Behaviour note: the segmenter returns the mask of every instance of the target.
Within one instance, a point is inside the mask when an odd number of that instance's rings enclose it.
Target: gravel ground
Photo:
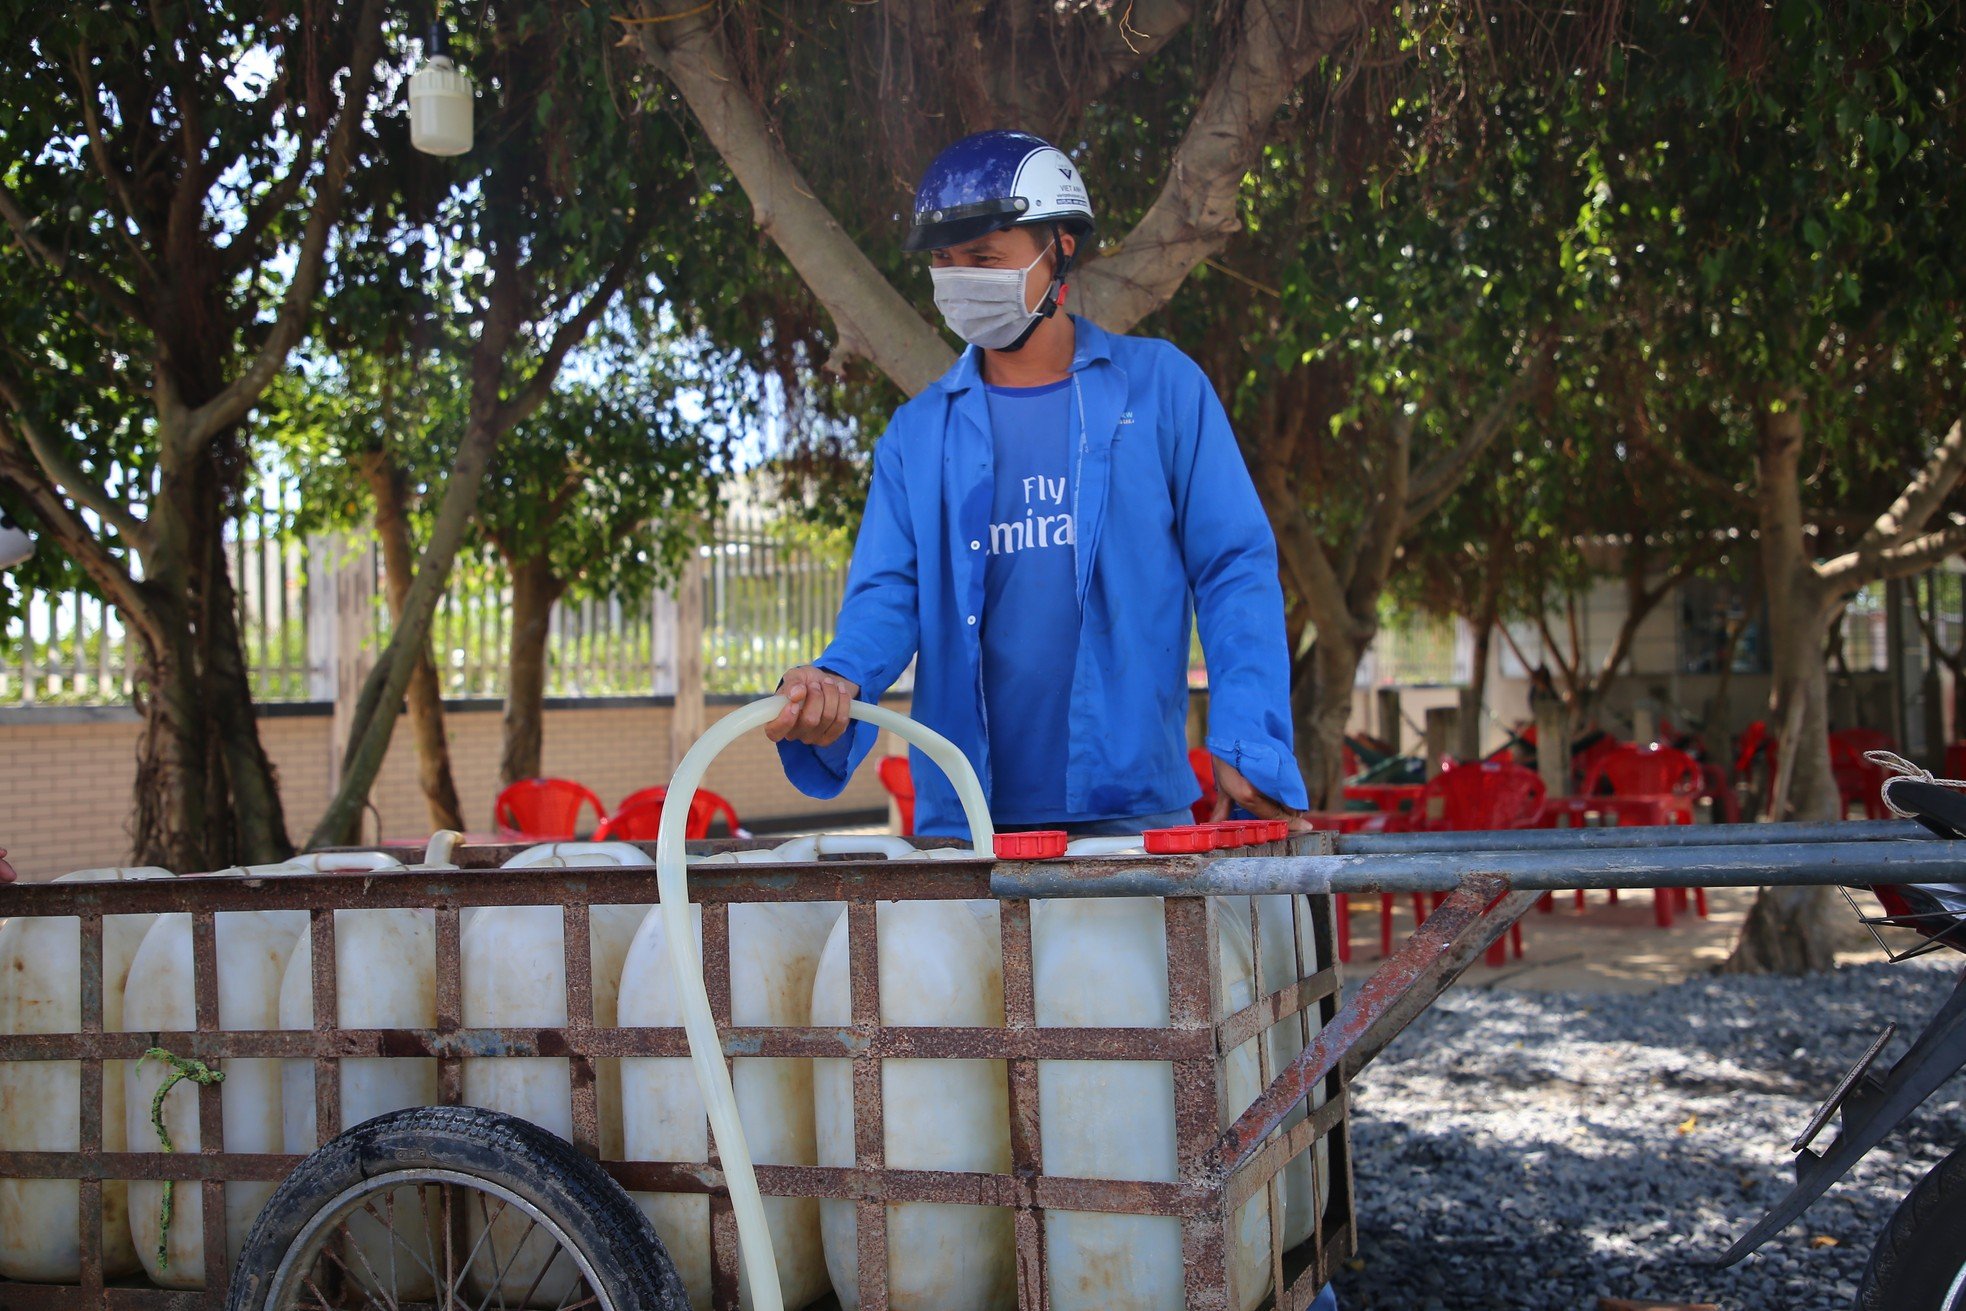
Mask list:
[[[1731,1271],[1703,1267],[1782,1195],[1793,1178],[1787,1146],[1837,1079],[1889,1019],[1901,1027],[1885,1059],[1894,1059],[1950,989],[1958,972],[1956,959],[1857,966],[1805,979],[1709,976],[1640,996],[1454,990],[1434,1005],[1357,1081],[1352,1125],[1360,1212],[1359,1256],[1337,1283],[1346,1311],[1595,1311],[1599,1296],[1717,1304],[1728,1311],[1811,1311],[1852,1306],[1873,1238],[1912,1183],[1966,1137],[1966,1077],[1955,1078],[1790,1229]]]

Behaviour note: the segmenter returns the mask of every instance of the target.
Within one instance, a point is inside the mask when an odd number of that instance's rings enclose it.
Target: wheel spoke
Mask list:
[[[251,1268],[272,1278],[262,1295],[264,1311],[517,1311],[550,1307],[561,1311],[636,1311],[647,1277],[623,1264],[641,1258],[612,1245],[625,1217],[642,1221],[642,1215],[586,1184],[587,1201],[558,1207],[535,1199],[530,1193],[541,1169],[561,1168],[557,1162],[527,1163],[533,1174],[516,1173],[510,1182],[495,1171],[477,1172],[428,1161],[383,1171],[361,1170],[297,1214],[304,1221],[266,1265],[266,1254],[249,1250]]]
[[[520,1300],[521,1307],[527,1307],[531,1305],[533,1297],[544,1282],[547,1274],[557,1262],[565,1248],[555,1242],[551,1253],[543,1263],[525,1294]],[[581,1282],[577,1277],[575,1282],[576,1288]]]
[[[387,1226],[390,1239],[390,1264],[391,1288],[398,1288],[397,1250],[401,1249],[421,1272],[434,1282],[441,1282],[441,1277],[434,1268],[435,1260],[434,1250],[430,1252],[430,1263],[426,1262],[395,1227],[396,1208],[392,1202],[390,1209],[390,1219]],[[423,1232],[427,1251],[431,1240],[427,1210],[421,1203],[425,1191],[419,1187],[417,1193],[423,1214]],[[362,1208],[381,1224],[381,1217],[377,1216],[371,1203],[365,1201]]]
[[[371,1263],[365,1250],[365,1245],[352,1230],[350,1221],[344,1221],[340,1228],[340,1238],[345,1249],[353,1252],[369,1276],[368,1284],[364,1285],[348,1268],[344,1258],[341,1264],[346,1276],[358,1286],[378,1291],[387,1299],[386,1304],[376,1301],[376,1292],[365,1293],[365,1306],[372,1303],[382,1307],[384,1311],[399,1311],[395,1297],[396,1287],[393,1279],[393,1259],[391,1264],[392,1279],[385,1285]],[[373,1214],[366,1202],[363,1211]]]
[[[486,1311],[493,1297],[497,1298],[501,1311],[505,1308],[503,1290],[505,1278],[524,1250],[525,1242],[538,1227],[537,1218],[529,1218],[526,1230],[496,1273],[490,1291],[475,1311]],[[520,1301],[521,1308],[526,1304],[523,1297]]]

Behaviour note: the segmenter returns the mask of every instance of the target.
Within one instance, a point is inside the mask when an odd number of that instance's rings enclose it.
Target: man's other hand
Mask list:
[[[786,697],[788,704],[776,719],[766,726],[766,737],[775,742],[787,740],[818,746],[829,746],[844,733],[850,724],[849,708],[860,690],[857,684],[813,666],[801,666],[788,670],[777,690]]]
[[[17,876],[10,864],[5,859],[6,853],[4,849],[0,849],[0,884],[14,882]]]
[[[1258,791],[1235,767],[1218,757],[1212,757],[1217,798],[1210,818],[1217,821],[1226,820],[1233,806],[1239,806],[1258,819],[1282,819],[1288,821],[1292,832],[1309,832],[1313,827],[1300,813],[1284,806]]]

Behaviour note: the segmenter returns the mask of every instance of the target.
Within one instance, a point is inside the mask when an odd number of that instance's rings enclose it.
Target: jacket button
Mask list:
[[[973,540],[971,543],[971,550],[980,550],[980,540]]]
[[[977,622],[977,618],[974,614],[967,617],[967,624],[974,626]]]

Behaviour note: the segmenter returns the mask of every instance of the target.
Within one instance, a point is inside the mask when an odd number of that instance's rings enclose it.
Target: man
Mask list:
[[[1308,803],[1292,749],[1285,628],[1273,537],[1220,403],[1199,367],[1168,342],[1114,335],[1060,310],[1079,245],[1093,233],[1093,215],[1080,174],[1063,153],[1028,133],[993,131],[963,139],[938,156],[919,185],[907,250],[929,252],[937,304],[951,329],[971,345],[949,372],[899,409],[882,438],[835,639],[816,662],[785,674],[786,711],[768,728],[791,782],[813,797],[836,796],[875,740],[876,731],[847,717],[853,699],[875,701],[917,656],[912,715],[956,744],[975,766],[999,828],[1125,833],[1186,823],[1199,791],[1184,750],[1191,602],[1210,673],[1209,734],[1220,818],[1235,805],[1260,818],[1294,818]],[[951,785],[916,753],[916,828],[922,834],[965,835],[968,829]]]

